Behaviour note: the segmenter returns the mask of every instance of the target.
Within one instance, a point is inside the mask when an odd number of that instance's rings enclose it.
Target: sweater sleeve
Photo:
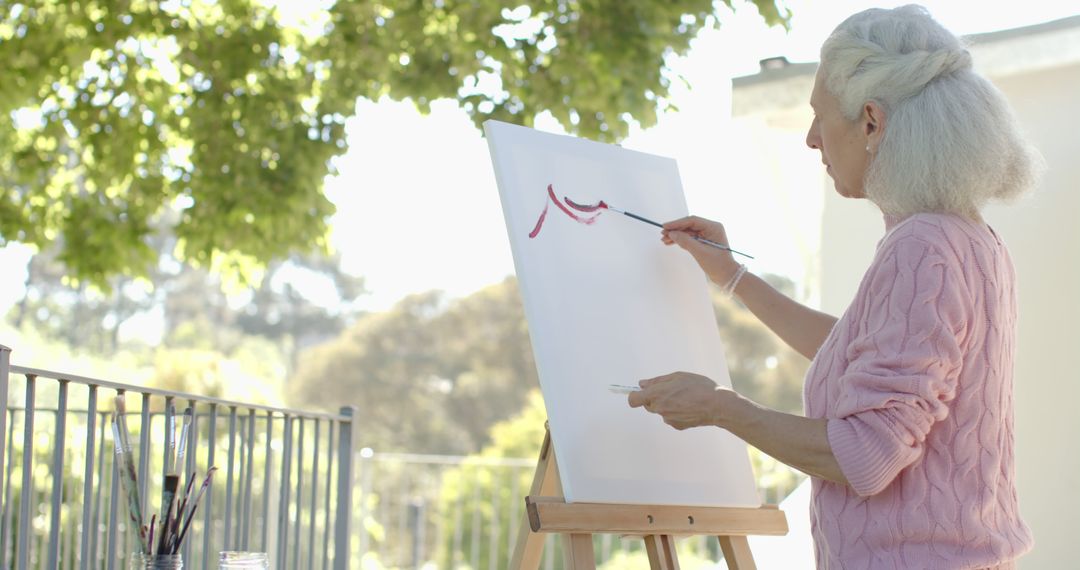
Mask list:
[[[861,318],[850,326],[857,327],[845,352],[848,365],[839,380],[838,402],[827,422],[828,440],[838,463],[853,490],[861,496],[875,495],[885,489],[903,469],[922,456],[925,439],[933,424],[947,417],[962,363],[961,342],[966,330],[971,303],[957,269],[928,243],[909,235],[884,244],[869,272],[859,299]]]

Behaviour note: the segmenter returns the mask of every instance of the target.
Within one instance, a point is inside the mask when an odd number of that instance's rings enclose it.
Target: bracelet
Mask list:
[[[745,264],[740,264],[739,267],[731,279],[723,286],[722,291],[725,296],[733,296],[736,287],[741,279],[747,271],[747,268]]]

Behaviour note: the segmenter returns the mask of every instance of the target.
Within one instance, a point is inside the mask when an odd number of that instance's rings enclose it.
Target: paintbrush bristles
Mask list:
[[[114,421],[118,422],[120,427],[121,444],[126,452],[130,452],[132,448],[130,441],[130,435],[127,430],[126,417],[126,401],[123,393],[118,393],[114,399],[115,412]]]
[[[176,468],[175,464],[176,458],[175,410],[175,406],[170,402],[167,407],[166,412],[166,433],[167,459],[166,472],[171,474],[176,472]]]
[[[179,472],[184,466],[183,464],[186,457],[187,451],[189,432],[193,417],[193,411],[190,406],[185,409],[178,448],[175,463],[174,472]]]

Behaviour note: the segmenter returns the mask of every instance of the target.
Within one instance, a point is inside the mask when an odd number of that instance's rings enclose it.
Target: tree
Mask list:
[[[793,413],[802,413],[802,382],[809,365],[805,357],[789,347],[765,326],[737,300],[721,295],[717,289],[712,288],[712,299],[717,321],[726,350],[727,363],[733,387],[738,391],[752,400],[782,411]],[[794,296],[796,286],[790,280],[780,276],[765,274],[763,278],[772,286],[789,297]]]
[[[467,453],[481,448],[493,423],[504,419],[523,406],[528,391],[537,387],[536,373],[522,307],[515,280],[509,279],[449,304],[436,292],[408,297],[388,312],[363,316],[337,339],[303,353],[289,388],[293,404],[335,410],[342,405],[355,404],[361,408],[358,420],[363,445],[381,451],[397,450],[433,453]]]
[[[483,289],[454,303],[431,323],[437,339],[436,348],[440,374],[450,380],[452,388],[447,395],[446,408],[468,435],[471,445],[467,450],[475,450],[488,439],[491,426],[524,405],[528,392],[539,386],[527,325],[516,279],[507,278],[503,282]]]
[[[492,567],[490,558],[491,552],[487,529],[494,525],[504,529],[513,528],[515,521],[509,520],[511,509],[493,510],[492,505],[508,505],[521,500],[521,496],[513,496],[513,490],[528,490],[534,473],[529,470],[506,470],[496,469],[468,459],[461,465],[444,473],[436,516],[444,517],[444,525],[452,527],[455,505],[472,503],[473,507],[481,510],[481,533],[473,538],[474,528],[466,527],[461,530],[463,535],[459,543],[467,546],[481,541],[481,547],[476,549],[478,568]],[[482,458],[538,458],[544,435],[544,427],[547,416],[543,399],[538,390],[533,390],[522,408],[511,418],[491,426],[490,443],[471,457]],[[469,552],[455,551],[451,540],[437,546],[436,560],[440,568],[465,568],[463,562],[470,559]],[[509,559],[510,555],[500,546],[494,551],[498,560]],[[504,480],[516,476],[517,482]]]
[[[326,11],[312,10],[309,22],[285,23],[269,0],[91,1],[0,1],[0,64],[6,72],[0,93],[0,167],[0,242],[17,241],[38,245],[59,244],[58,258],[72,276],[104,287],[112,274],[143,275],[157,259],[148,243],[156,220],[177,213],[169,225],[182,260],[249,273],[253,267],[299,252],[326,247],[326,221],[334,209],[321,190],[333,158],[345,151],[344,123],[359,97],[411,99],[424,111],[435,98],[455,98],[478,125],[489,117],[529,125],[537,114],[549,110],[570,132],[609,142],[624,136],[633,120],[648,128],[669,104],[665,57],[684,53],[699,30],[718,25],[712,0],[523,1],[514,10],[495,0],[366,1],[338,0]],[[770,25],[787,24],[788,15],[771,0],[750,0]]]
[[[133,317],[162,320],[163,339],[170,347],[213,350],[228,355],[253,336],[272,342],[285,358],[291,373],[300,350],[334,337],[353,321],[358,310],[353,302],[364,293],[363,279],[344,272],[338,256],[296,256],[269,264],[261,284],[244,288],[228,287],[217,274],[179,261],[169,253],[174,242],[157,233],[153,243],[160,257],[147,279],[118,276],[109,279],[110,288],[104,292],[83,282],[72,283],[64,267],[56,260],[55,249],[37,252],[30,260],[22,298],[7,315],[16,329],[32,328],[46,338],[60,340],[72,348],[109,355],[121,350],[120,331]],[[303,294],[302,288],[322,284],[317,293]],[[138,338],[133,344],[154,343],[153,339]]]
[[[77,346],[100,353],[118,350],[120,326],[133,315],[149,308],[149,298],[141,286],[129,277],[118,277],[113,279],[114,286],[109,294],[89,289],[85,283],[73,284],[67,281],[65,267],[55,258],[55,251],[50,249],[33,255],[28,264],[23,296],[8,314],[16,329],[31,325],[48,338],[62,340],[72,347]]]

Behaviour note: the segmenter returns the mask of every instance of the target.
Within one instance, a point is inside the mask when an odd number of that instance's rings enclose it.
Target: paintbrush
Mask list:
[[[160,502],[162,531],[159,538],[159,544],[157,550],[158,554],[164,554],[170,529],[170,519],[175,500],[175,496],[179,483],[179,478],[175,470],[175,453],[176,449],[175,430],[175,408],[170,402],[166,408],[165,423],[165,443],[166,447],[165,472],[162,488],[161,503]]]
[[[179,549],[181,544],[189,529],[200,501],[207,489],[211,483],[213,474],[218,469],[215,467],[211,467],[208,472],[197,495],[191,505],[190,511],[184,518],[183,528],[177,537],[174,543],[174,553]]]
[[[604,202],[601,202],[599,207],[607,209],[614,212],[619,213],[639,221],[661,228],[663,228],[662,224],[652,220],[633,213],[615,208]],[[750,259],[754,259],[754,257],[748,254],[735,250],[724,244],[696,236],[691,236],[696,240],[702,243],[721,249],[729,251],[734,254],[741,255]]]
[[[150,547],[143,522],[143,517],[137,481],[137,477],[126,421],[126,408],[125,401],[122,395],[117,395],[114,400],[115,412],[112,423],[114,442],[116,449],[115,459],[123,488],[128,501],[128,508],[129,518],[135,526],[143,552],[149,552]]]
[[[162,499],[162,507],[164,511],[162,518],[163,529],[159,541],[158,554],[167,554],[167,546],[171,543],[170,534],[170,520],[173,510],[174,500],[179,482],[179,476],[175,475],[166,475],[163,486]]]
[[[179,540],[177,532],[183,519],[186,510],[195,479],[195,473],[192,473],[186,486],[185,489],[182,500],[179,501],[175,516],[174,517],[172,522],[173,534],[172,536],[175,542]]]

